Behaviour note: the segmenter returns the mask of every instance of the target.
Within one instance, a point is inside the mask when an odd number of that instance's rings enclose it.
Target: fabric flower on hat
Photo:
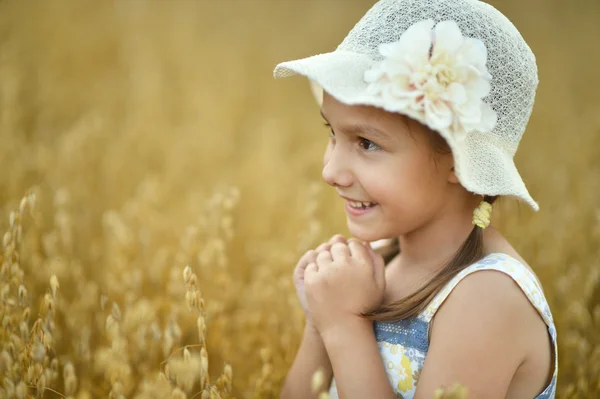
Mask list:
[[[448,133],[456,139],[461,141],[470,131],[491,132],[495,127],[497,120],[496,112],[482,99],[489,94],[491,77],[486,67],[487,57],[487,49],[481,40],[463,36],[456,22],[452,21],[435,22],[429,19],[417,23],[408,28],[401,36],[399,41],[380,45],[379,52],[384,58],[364,73],[364,79],[369,84],[367,88],[368,93],[382,97],[386,109],[403,113],[424,123],[433,129]]]

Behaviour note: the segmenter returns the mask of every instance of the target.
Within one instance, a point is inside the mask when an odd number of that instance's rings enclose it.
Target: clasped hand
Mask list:
[[[306,307],[307,321],[313,324],[321,334],[332,328],[342,326],[353,319],[361,318],[361,314],[374,310],[382,303],[385,290],[385,283],[384,262],[382,257],[373,251],[368,243],[364,244],[354,238],[347,241],[340,235],[333,237],[330,243],[321,246],[315,251],[310,251],[304,256],[296,270],[295,276],[304,283],[303,292],[298,292],[301,303]],[[300,297],[305,293],[306,298]]]

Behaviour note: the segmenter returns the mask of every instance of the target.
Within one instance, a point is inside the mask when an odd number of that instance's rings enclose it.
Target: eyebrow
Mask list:
[[[367,133],[371,135],[372,137],[376,139],[389,140],[390,138],[389,134],[386,133],[371,126],[359,124],[360,125],[354,125],[344,130],[344,132],[351,134]],[[327,119],[324,114],[322,110],[320,110],[320,113],[323,118],[329,124]]]

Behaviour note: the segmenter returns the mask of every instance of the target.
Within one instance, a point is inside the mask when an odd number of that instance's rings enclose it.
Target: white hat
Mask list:
[[[466,189],[477,194],[514,196],[524,200],[536,211],[540,208],[530,195],[515,166],[513,158],[532,111],[538,80],[535,56],[513,24],[492,6],[478,0],[381,0],[372,7],[354,27],[335,51],[279,64],[274,71],[274,77],[285,77],[300,74],[341,102],[347,104],[371,105],[409,116],[438,132],[446,139],[453,153],[457,177]]]

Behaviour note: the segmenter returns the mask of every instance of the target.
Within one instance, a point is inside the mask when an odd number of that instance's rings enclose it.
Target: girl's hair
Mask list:
[[[478,226],[474,226],[467,239],[458,250],[452,260],[437,273],[433,278],[412,294],[393,303],[380,306],[377,310],[362,314],[366,318],[374,321],[389,322],[412,318],[419,315],[442,288],[463,269],[484,257],[483,244],[483,229]],[[441,136],[433,131],[429,130],[430,140],[434,152],[441,154],[448,154],[452,152],[446,142]],[[378,251],[382,256],[387,264],[400,253],[398,237],[388,245]],[[495,202],[498,196],[484,196],[484,200],[491,204]]]

